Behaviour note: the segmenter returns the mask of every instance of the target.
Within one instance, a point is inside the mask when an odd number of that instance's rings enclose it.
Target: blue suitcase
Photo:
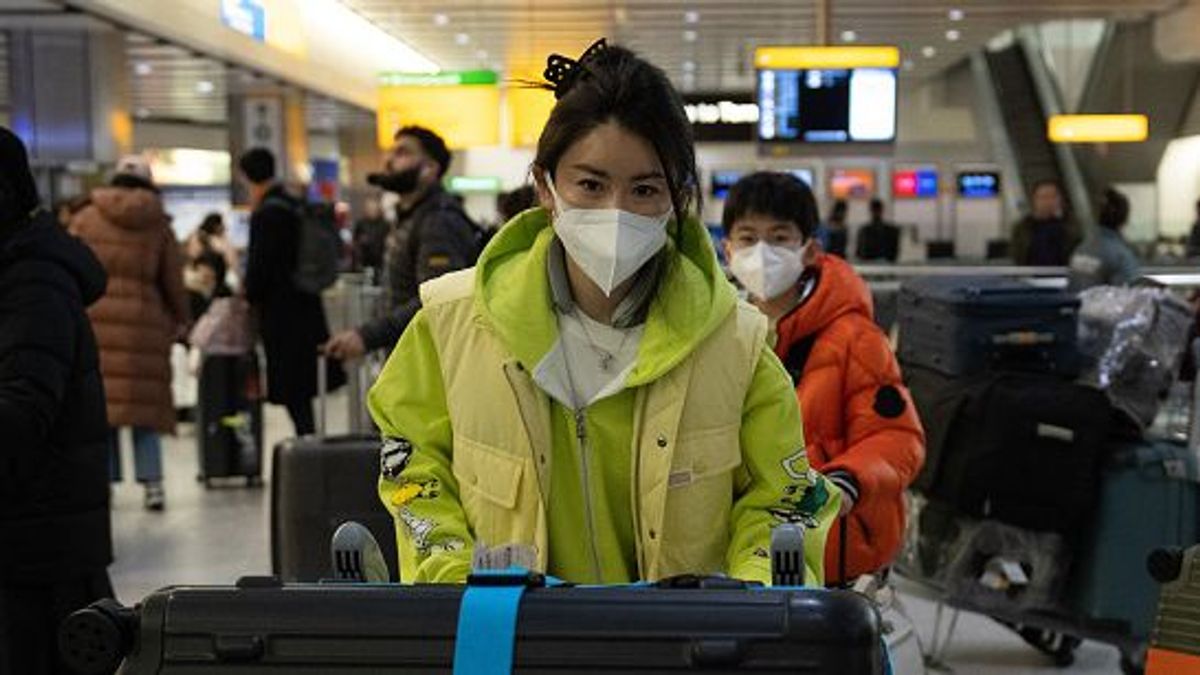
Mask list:
[[[904,283],[900,291],[898,313],[900,331],[898,357],[902,365],[924,367],[955,377],[995,370],[1015,370],[1073,376],[1080,368],[1076,334],[1080,299],[1062,290],[1038,286],[1026,281],[995,277],[934,277],[915,278]]]
[[[1095,521],[1081,543],[1071,590],[1073,609],[1089,622],[1108,623],[1141,639],[1149,638],[1160,588],[1147,573],[1147,557],[1156,549],[1172,546],[1188,546],[1200,541],[1200,470],[1195,453],[1186,447],[1165,442],[1126,443],[1115,447],[1103,472]]]

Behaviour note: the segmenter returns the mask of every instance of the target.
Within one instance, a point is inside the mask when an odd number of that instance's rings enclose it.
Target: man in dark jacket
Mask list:
[[[317,367],[318,347],[328,339],[329,333],[321,297],[298,288],[294,280],[301,230],[301,203],[289,194],[275,179],[275,158],[269,150],[256,147],[244,154],[238,163],[242,176],[248,184],[254,210],[251,217],[247,268],[244,286],[247,299],[258,313],[260,333],[267,359],[268,401],[286,407],[298,435],[312,434],[315,428],[312,400],[317,394]],[[345,383],[345,374],[337,364],[330,364],[327,382],[331,390]]]
[[[384,282],[387,312],[384,316],[336,336],[325,346],[326,353],[341,359],[357,359],[369,351],[392,348],[420,307],[419,285],[448,272],[472,266],[479,254],[479,231],[463,210],[462,205],[442,188],[441,181],[450,165],[451,155],[442,138],[430,130],[419,127],[405,127],[398,131],[386,160],[386,173],[372,175],[372,182],[383,189],[399,194],[398,223],[387,238],[384,257]]]
[[[60,228],[53,215],[37,208],[39,201],[21,141],[7,129],[0,128],[0,429],[4,435],[0,445],[0,674],[32,675],[67,672],[57,657],[57,627],[68,614],[113,593],[106,567],[112,562],[108,476],[108,425],[96,344],[85,308],[102,296],[106,283],[105,271],[89,249]]]
[[[883,220],[884,208],[883,201],[877,198],[871,200],[870,207],[871,221],[860,228],[857,234],[856,257],[862,261],[878,261],[895,262],[899,254],[900,228],[893,224]]]

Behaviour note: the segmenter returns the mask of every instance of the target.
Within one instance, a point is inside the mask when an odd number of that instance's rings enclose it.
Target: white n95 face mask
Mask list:
[[[797,284],[804,270],[803,249],[794,249],[787,247],[770,245],[761,241],[753,246],[739,249],[734,252],[730,265],[730,270],[738,280],[752,295],[762,300],[770,300],[785,292],[788,288]]]
[[[590,209],[569,206],[558,195],[550,179],[546,184],[555,201],[554,229],[570,257],[593,282],[609,297],[613,289],[629,278],[662,249],[667,239],[666,225],[672,215],[670,210],[659,216],[649,217],[614,208]]]

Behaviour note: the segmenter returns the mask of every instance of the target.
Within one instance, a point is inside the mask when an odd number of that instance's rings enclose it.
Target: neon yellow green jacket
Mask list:
[[[369,396],[370,409],[384,436],[380,498],[396,518],[402,580],[406,582],[462,582],[469,572],[475,543],[493,547],[516,544],[534,552],[537,568],[577,582],[651,580],[687,573],[714,574],[770,582],[770,529],[786,521],[807,526],[805,546],[810,584],[822,582],[825,537],[839,507],[840,495],[807,464],[800,415],[791,381],[766,341],[767,319],[737,298],[719,268],[706,231],[696,222],[686,223],[671,250],[672,261],[648,312],[636,363],[626,383],[624,405],[593,405],[576,418],[585,428],[605,431],[585,439],[564,421],[574,415],[539,389],[531,375],[560,339],[545,260],[554,236],[545,212],[537,208],[515,218],[491,241],[475,268],[439,278],[422,286],[423,307],[405,332]],[[568,456],[592,465],[591,474],[571,483],[555,470]],[[596,485],[612,460],[628,465],[627,483]],[[592,528],[594,513],[627,514],[614,528]],[[612,561],[629,561],[628,571]]]

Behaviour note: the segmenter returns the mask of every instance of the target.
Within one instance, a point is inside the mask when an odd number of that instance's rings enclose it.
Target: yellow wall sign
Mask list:
[[[411,125],[428,127],[443,137],[452,149],[498,145],[500,140],[500,94],[495,73],[488,71],[466,71],[461,73],[411,74],[398,73],[381,75],[377,116],[377,136],[380,147],[390,147],[397,129]]]
[[[527,147],[536,146],[542,131],[556,102],[553,92],[543,89],[534,88],[518,83],[524,80],[517,79],[518,84],[510,84],[506,90],[506,108],[508,112],[508,145],[515,147]],[[536,81],[537,77],[529,76],[527,80]]]
[[[893,46],[850,46],[828,47],[804,46],[770,46],[757,48],[755,52],[755,68],[762,69],[805,70],[818,69],[885,68],[897,68],[900,64],[900,53],[898,48]]]
[[[1149,132],[1148,116],[1140,114],[1118,114],[1114,115],[1053,115],[1048,122],[1048,137],[1052,142],[1063,143],[1087,143],[1143,142],[1148,138]]]

